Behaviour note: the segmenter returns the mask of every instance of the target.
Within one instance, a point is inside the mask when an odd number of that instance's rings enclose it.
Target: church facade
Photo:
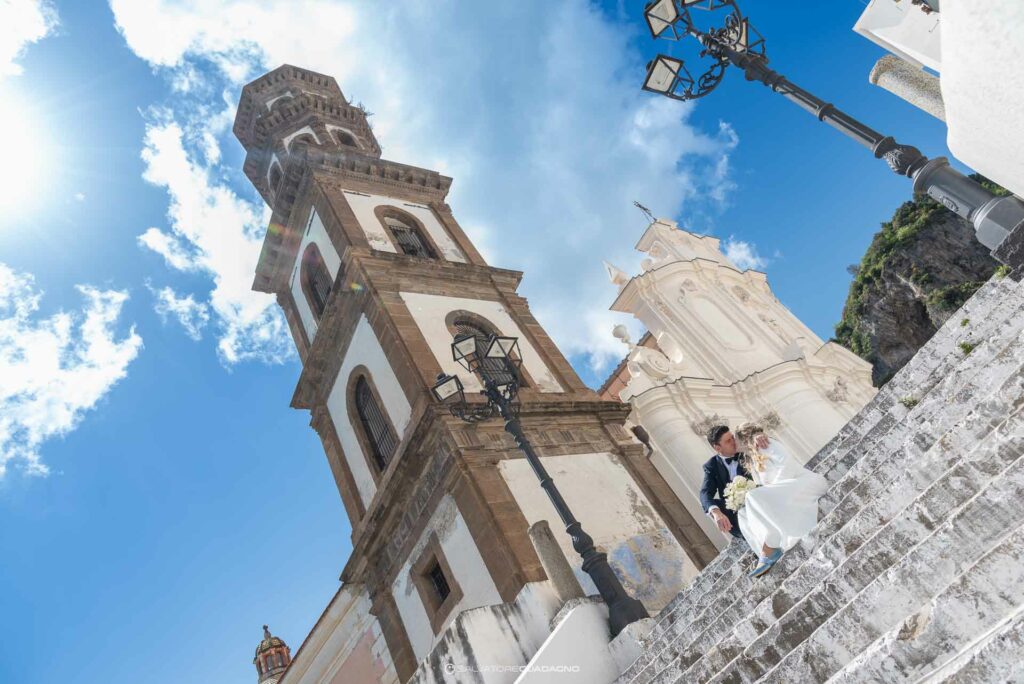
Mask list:
[[[630,423],[643,427],[650,437],[651,461],[715,544],[723,548],[729,541],[703,513],[699,501],[703,462],[713,453],[704,436],[713,425],[757,421],[778,437],[803,462],[808,462],[876,393],[871,382],[871,365],[834,341],[824,342],[774,296],[763,272],[739,269],[722,252],[717,238],[681,230],[672,220],[653,220],[635,247],[647,256],[641,263],[642,272],[633,277],[606,263],[609,278],[619,291],[611,310],[634,315],[648,330],[635,344],[621,325],[613,332],[628,348],[628,354],[599,390],[602,396],[631,404]]]
[[[332,77],[284,65],[244,87],[233,131],[246,150],[245,173],[273,211],[255,276],[254,289],[275,294],[288,321],[303,367],[290,405],[310,412],[351,525],[353,551],[341,574],[341,587],[281,676],[279,683],[361,681],[445,681],[459,667],[458,681],[484,681],[478,665],[523,666],[548,638],[566,598],[552,582],[531,534],[531,526],[559,520],[525,459],[497,419],[469,425],[452,416],[429,392],[439,374],[460,374],[450,348],[455,334],[518,337],[524,385],[519,395],[519,419],[569,505],[608,558],[627,590],[654,615],[718,552],[705,530],[626,425],[631,408],[617,399],[599,395],[584,384],[515,291],[523,274],[487,265],[444,201],[452,180],[436,172],[383,159],[365,111],[347,101]],[[597,593],[567,535],[552,523],[560,558],[587,596]],[[476,377],[461,375],[469,396],[482,387]]]

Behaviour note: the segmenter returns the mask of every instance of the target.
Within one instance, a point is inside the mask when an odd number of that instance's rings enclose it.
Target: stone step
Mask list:
[[[724,595],[719,598],[704,596],[703,601],[705,610],[704,620],[691,625],[676,623],[672,625],[663,638],[661,644],[654,642],[648,651],[659,651],[659,644],[663,651],[658,659],[657,669],[668,666],[673,662],[678,654],[678,649],[665,649],[665,640],[678,636],[685,631],[689,633],[698,632],[711,626],[709,623],[717,623],[717,627],[722,628],[731,625],[723,625],[724,612],[729,606],[730,592],[720,592]],[[785,566],[794,567],[802,561],[806,554],[806,549],[796,548],[789,553],[777,570],[783,570]],[[649,681],[650,672],[647,677],[635,678],[637,682]],[[627,674],[634,677],[639,673],[633,667]],[[734,576],[743,577],[743,573],[734,573]],[[737,608],[733,607],[732,613],[735,614]],[[981,359],[980,355],[976,359]]]
[[[918,352],[833,439],[822,448],[806,465],[812,469],[832,455],[836,450],[860,437],[896,402],[909,395],[911,389],[919,390],[917,378],[929,375],[949,354],[970,330],[987,324],[991,320],[988,316],[979,314],[992,308],[1000,299],[1012,294],[1014,283],[1010,280],[993,277],[982,286],[922,347]],[[975,322],[973,326],[961,326],[960,322],[966,318]]]
[[[901,399],[912,398],[918,400],[918,407],[931,390],[949,374],[968,361],[959,345],[964,342],[974,344],[984,344],[997,339],[1006,339],[1019,329],[1020,310],[1024,308],[1024,291],[1019,284],[1008,278],[995,283],[992,292],[993,297],[982,310],[974,312],[975,318],[969,326],[960,327],[960,316],[953,316],[942,329],[915,357],[914,362],[900,371],[900,378],[907,387],[882,389],[888,395],[877,406],[861,413],[871,417],[871,423],[856,441],[847,442],[816,461],[815,470],[834,480],[844,472],[863,450],[864,442],[873,443],[913,411],[902,403]]]
[[[829,684],[851,684],[875,682],[932,682],[947,681],[957,674],[962,678],[984,662],[987,669],[1011,658],[1020,663],[1024,658],[1024,547],[1003,558],[1000,563],[979,563],[917,611],[876,641],[829,680]],[[986,676],[972,681],[1005,681],[1004,677]]]
[[[913,548],[896,563],[880,573],[859,593],[849,597],[841,584],[827,583],[806,600],[817,606],[804,614],[827,617],[820,625],[816,619],[804,628],[797,621],[786,625],[782,619],[766,634],[775,641],[771,648],[757,651],[750,648],[738,662],[739,668],[711,681],[746,681],[761,679],[766,682],[824,681],[837,672],[884,633],[900,623],[981,559],[996,553],[1001,560],[1010,546],[1015,554],[1024,534],[1024,507],[1019,505],[1024,489],[1024,470],[1018,464],[973,498],[972,502]],[[874,574],[873,568],[866,566],[860,572]]]
[[[830,575],[869,540],[884,551],[899,537],[897,524],[882,534],[882,525],[893,519],[895,512],[919,500],[928,504],[935,515],[940,509],[948,516],[957,501],[963,502],[1005,465],[1005,458],[1016,458],[1018,453],[1008,449],[998,453],[991,452],[992,440],[1024,429],[1024,415],[1021,411],[1024,377],[1023,373],[1000,390],[1003,400],[985,401],[927,453],[918,457],[923,469],[936,468],[934,483],[911,478],[894,478],[871,506],[888,506],[891,510],[883,515],[881,510],[868,507],[847,533],[845,527],[837,537],[801,541],[795,563],[790,560],[793,550],[785,555],[778,567],[747,590],[736,588],[741,594],[735,605],[724,609],[703,640],[692,644],[685,660],[695,662],[703,656],[708,662],[700,667],[708,676],[726,665],[725,657],[734,657],[825,581],[835,581]],[[1003,421],[1007,405],[1017,405],[1015,419]],[[769,578],[775,580],[769,585],[759,586]]]
[[[727,547],[707,566],[700,573],[689,586],[672,599],[658,614],[656,623],[646,641],[651,642],[666,632],[677,622],[688,621],[701,606],[703,601],[716,585],[722,582],[732,582],[741,568],[755,557],[741,540],[735,540]],[[638,668],[647,662],[643,656],[629,669]],[[648,650],[643,654],[653,658],[653,654]]]
[[[794,567],[800,570],[827,561],[828,557],[805,564],[809,548],[801,544],[785,555],[776,570],[753,583],[744,576],[721,594],[725,598],[708,605],[708,609],[702,620],[695,622],[691,627],[685,648],[678,647],[666,649],[655,667],[664,671],[656,679],[651,671],[643,681],[667,679],[680,675],[687,666],[707,656],[710,661],[702,666],[712,673],[727,662],[726,656],[732,657],[762,632],[795,602],[795,593],[783,584],[788,581],[787,571]],[[978,431],[985,431],[981,418],[974,420],[974,439],[978,439]],[[986,468],[990,459],[993,464],[999,462],[994,457],[989,458],[982,453]],[[814,584],[806,585],[799,588],[805,594]],[[994,405],[987,413],[997,413],[1001,410]],[[722,638],[732,631],[729,639]],[[831,568],[837,563],[833,558]],[[957,442],[951,442],[954,449]],[[787,595],[787,589],[794,595]],[[1013,430],[1012,425],[1005,429]]]
[[[717,681],[730,681],[730,675],[753,679],[763,674],[787,652],[829,619],[833,611],[847,601],[851,601],[883,572],[896,565],[940,530],[975,508],[987,508],[988,502],[977,497],[994,481],[998,482],[1003,472],[1020,468],[1024,463],[1024,412],[1019,411],[989,436],[975,426],[981,441],[970,454],[947,471],[907,505],[903,496],[913,496],[912,490],[905,494],[896,486],[890,491],[901,514],[871,529],[870,513],[864,516],[866,540],[851,539],[847,549],[840,539],[816,549],[811,559],[790,576],[774,594],[737,625],[733,635],[715,648],[736,659],[728,665],[714,663],[711,657],[701,670],[690,671],[695,681],[705,681],[718,672]],[[1018,387],[1024,389],[1023,373]],[[960,445],[952,445],[954,453]]]
[[[923,684],[976,684],[980,682],[1024,682],[1024,608],[1020,608],[1017,613],[969,650],[939,670],[919,680]],[[1019,555],[1016,562],[1020,564],[1023,559]]]
[[[691,624],[695,615],[718,616],[729,605],[724,603],[730,599],[729,587],[739,582],[746,581],[744,561],[753,559],[752,554],[744,553],[734,544],[714,562],[683,592],[661,612],[649,646],[638,660],[619,678],[621,682],[650,682],[656,670],[661,669],[675,654],[671,652],[660,653],[660,662],[652,665],[660,651],[664,651],[668,642],[683,633],[692,634],[700,625]],[[1014,327],[1009,314],[1020,309],[1024,301],[1019,285],[1010,280],[994,280],[985,285],[942,330],[945,339],[938,334],[926,345],[939,350],[929,357],[933,369],[942,365],[942,354],[956,364],[966,360],[956,346],[966,333],[978,334],[983,345],[988,340],[989,333],[998,338]],[[806,550],[797,546],[779,564],[796,566],[806,558]],[[855,431],[848,425],[821,453],[825,452],[845,439],[856,441]],[[920,373],[925,355],[921,355],[905,367],[901,373]],[[980,321],[965,332],[960,325],[961,319],[973,315]],[[769,588],[780,567],[756,586],[761,589]],[[891,420],[887,430],[899,427],[899,421]],[[899,387],[895,377],[886,387]],[[892,404],[904,409],[890,396]],[[937,379],[949,374],[939,372]],[[955,348],[957,355],[947,353]],[[982,357],[974,355],[973,362]],[[863,412],[857,419],[863,419]]]

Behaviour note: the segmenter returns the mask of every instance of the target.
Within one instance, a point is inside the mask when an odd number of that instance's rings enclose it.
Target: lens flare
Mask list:
[[[38,112],[9,88],[0,88],[0,130],[5,131],[5,162],[0,167],[0,211],[5,217],[25,212],[46,197],[46,174],[50,166],[51,142]]]

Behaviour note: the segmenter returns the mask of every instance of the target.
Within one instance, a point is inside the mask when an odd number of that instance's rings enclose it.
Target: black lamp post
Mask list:
[[[944,156],[929,160],[915,147],[898,143],[890,136],[885,136],[794,84],[768,67],[764,40],[741,13],[735,0],[655,0],[646,5],[645,17],[653,37],[679,40],[692,36],[703,46],[702,57],[710,57],[714,63],[695,79],[681,60],[661,54],[649,63],[643,89],[681,100],[692,100],[707,95],[720,83],[728,66],[735,66],[744,71],[747,80],[760,82],[872,151],[875,157],[884,159],[895,173],[912,178],[914,192],[929,195],[974,224],[978,241],[992,250],[995,257],[1015,267],[1021,266],[1020,244],[1024,239],[1024,202],[1014,196],[998,197],[976,182],[952,168]],[[720,28],[700,29],[694,19],[694,10],[720,12],[724,19]]]
[[[574,516],[522,430],[513,401],[518,394],[520,360],[517,338],[493,335],[487,341],[475,336],[462,334],[457,336],[452,345],[454,359],[470,372],[480,375],[484,388],[481,393],[487,397],[487,404],[472,406],[465,401],[464,387],[457,376],[441,374],[432,389],[435,398],[447,405],[452,414],[467,422],[478,422],[498,414],[505,420],[505,430],[512,436],[538,478],[572,539],[574,548],[583,559],[582,568],[592,579],[608,608],[611,632],[614,637],[627,625],[649,616],[642,603],[628,594],[609,565],[606,554],[597,550],[592,539]]]

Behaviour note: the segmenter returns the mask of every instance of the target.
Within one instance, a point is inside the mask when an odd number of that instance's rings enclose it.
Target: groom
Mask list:
[[[704,476],[700,494],[701,503],[705,512],[713,518],[719,530],[738,538],[742,538],[736,513],[726,508],[724,498],[725,487],[737,476],[750,477],[740,460],[743,454],[737,451],[737,443],[728,426],[720,425],[711,428],[707,436],[708,441],[717,453],[703,465]]]

